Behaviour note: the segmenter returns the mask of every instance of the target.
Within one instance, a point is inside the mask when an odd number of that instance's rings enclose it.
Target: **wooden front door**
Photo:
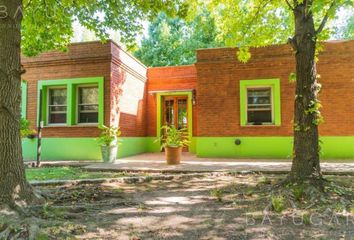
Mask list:
[[[165,125],[174,126],[178,129],[186,129],[186,134],[188,134],[188,97],[186,96],[165,96],[167,97],[163,97],[163,110],[162,125]],[[186,150],[188,149],[183,149]]]

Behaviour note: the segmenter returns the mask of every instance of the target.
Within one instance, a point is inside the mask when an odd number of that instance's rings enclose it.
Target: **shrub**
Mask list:
[[[223,193],[222,189],[218,188],[214,188],[216,189],[212,189],[210,192],[210,195],[215,198],[219,201],[222,201]]]
[[[21,118],[20,125],[20,130],[21,138],[23,138],[28,137],[28,136],[36,133],[35,130],[34,130],[30,128],[31,122],[24,118]]]
[[[272,206],[275,211],[275,212],[280,213],[285,209],[284,198],[282,195],[277,195],[279,196],[272,196],[271,200]]]
[[[300,201],[301,201],[302,197],[303,199],[304,193],[304,186],[302,185],[295,185],[293,188],[293,193],[295,200]]]

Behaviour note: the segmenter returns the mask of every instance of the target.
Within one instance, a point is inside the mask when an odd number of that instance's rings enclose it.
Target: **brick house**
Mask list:
[[[289,82],[289,75],[295,68],[293,53],[288,45],[280,45],[250,50],[253,58],[245,64],[235,60],[236,48],[197,49],[197,60],[195,64],[186,66],[147,68],[111,40],[106,43],[92,42],[72,44],[66,53],[51,51],[32,58],[23,58],[22,63],[26,70],[23,79],[22,115],[31,121],[34,128],[39,118],[39,93],[42,92],[42,113],[41,118],[44,124],[42,146],[42,160],[100,160],[100,150],[95,138],[99,135],[98,124],[119,126],[122,132],[122,143],[119,148],[118,158],[145,152],[160,152],[159,145],[153,141],[160,135],[160,127],[166,123],[187,128],[193,144],[187,150],[201,157],[259,158],[290,158],[292,150],[294,83]],[[319,126],[322,143],[322,158],[333,159],[354,158],[354,41],[336,41],[326,43],[318,64],[318,72],[321,76],[322,89],[320,99],[323,106],[322,113],[326,122]],[[23,139],[24,160],[35,159],[37,139]]]

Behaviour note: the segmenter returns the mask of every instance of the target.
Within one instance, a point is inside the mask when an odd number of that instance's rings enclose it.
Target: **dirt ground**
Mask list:
[[[209,174],[202,177],[183,178],[169,181],[153,181],[145,183],[126,184],[122,183],[106,183],[102,185],[86,185],[51,187],[41,187],[40,190],[48,196],[48,204],[37,212],[37,216],[26,221],[37,223],[43,235],[37,239],[127,239],[131,240],[146,239],[210,239],[214,240],[231,239],[354,239],[354,231],[353,198],[348,209],[336,205],[331,209],[323,209],[305,201],[309,206],[309,210],[298,210],[285,206],[281,212],[277,213],[268,206],[271,201],[271,186],[284,176],[249,174],[242,175],[222,174]],[[353,189],[354,177],[332,177],[343,182],[347,189]],[[316,211],[310,210],[316,207]]]

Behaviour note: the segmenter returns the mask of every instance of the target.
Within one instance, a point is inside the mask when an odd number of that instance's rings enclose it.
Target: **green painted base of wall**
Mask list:
[[[291,159],[292,153],[293,141],[293,137],[198,137],[196,141],[197,157],[213,157],[236,158],[264,158],[268,159],[272,158],[279,159]],[[321,137],[322,144],[321,159],[354,159],[354,136],[345,137],[339,136],[341,137]],[[235,145],[235,140],[240,139],[242,143],[239,145]]]
[[[157,148],[159,147],[157,143],[153,143],[154,139],[156,138],[142,137],[122,137],[121,140],[118,151],[118,154],[117,158],[121,158],[134,155],[139,154],[146,152],[154,152],[153,148],[155,144]]]
[[[197,157],[213,157],[236,158],[290,158],[291,156],[292,143],[292,139],[288,137],[197,137]],[[239,145],[235,145],[235,140],[240,139],[242,143]]]
[[[93,160],[100,161],[102,158],[100,148],[95,138],[42,138],[42,146],[41,159],[44,161],[49,161],[54,160],[58,161],[63,160]],[[122,137],[118,150],[117,158],[121,158],[147,152],[159,152],[160,150],[159,144],[154,142],[156,138],[152,137]],[[24,160],[27,161],[35,160],[36,156],[37,140],[23,139],[22,144]]]
[[[196,153],[198,157],[246,158],[285,159],[291,159],[292,147],[292,137],[195,137],[191,139],[190,153]],[[101,161],[101,155],[100,148],[94,138],[44,138],[42,141],[42,155],[41,159],[44,161],[57,160],[92,160]],[[354,159],[354,136],[346,137],[321,137],[322,143],[321,159]],[[159,144],[155,142],[156,137],[122,137],[119,147],[117,159],[146,152],[160,152],[160,148]],[[36,160],[36,154],[37,140],[23,139],[23,150],[24,160]],[[241,145],[235,145],[235,139],[241,139]]]
[[[94,138],[42,138],[41,159],[45,161],[56,160],[101,160],[101,155],[99,146]],[[35,160],[36,156],[37,140],[24,139],[22,144],[24,160]]]

